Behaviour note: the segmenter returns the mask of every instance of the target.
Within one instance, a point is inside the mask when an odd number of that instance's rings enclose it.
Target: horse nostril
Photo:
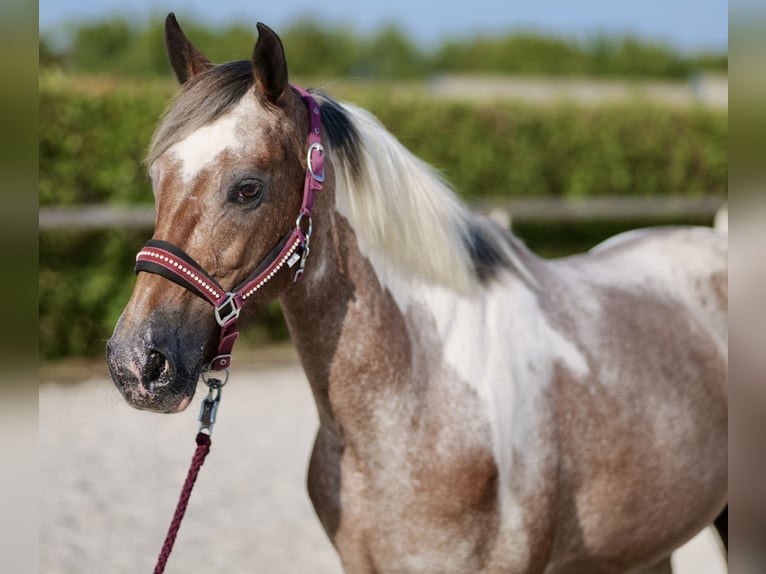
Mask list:
[[[152,391],[158,386],[162,386],[171,382],[169,362],[163,353],[153,348],[148,354],[146,362],[142,371],[141,383],[147,390]]]

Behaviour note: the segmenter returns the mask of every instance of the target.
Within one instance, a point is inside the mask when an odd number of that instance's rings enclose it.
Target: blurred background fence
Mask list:
[[[527,33],[454,39],[425,49],[392,25],[364,37],[347,28],[299,21],[281,32],[295,83],[324,87],[330,94],[368,108],[413,152],[442,171],[464,199],[481,211],[510,214],[515,232],[542,256],[554,256],[584,250],[610,235],[637,226],[671,223],[709,224],[728,194],[728,142],[727,53],[682,52],[637,38],[597,36],[581,41]],[[116,18],[71,26],[66,34],[42,34],[40,49],[40,352],[42,359],[99,354],[132,290],[134,254],[152,233],[152,193],[143,160],[152,129],[178,87],[169,76],[162,43],[161,20],[145,24]],[[216,62],[247,57],[255,39],[254,27],[234,26],[215,29],[184,20],[183,25],[196,44]],[[251,342],[286,338],[287,334],[276,303],[262,311],[248,337]]]

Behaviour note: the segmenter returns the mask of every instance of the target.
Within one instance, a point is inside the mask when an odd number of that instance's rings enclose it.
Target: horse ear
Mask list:
[[[286,60],[283,45],[276,33],[260,21],[257,25],[259,35],[254,50],[252,59],[253,63],[254,77],[256,90],[262,94],[270,102],[275,104],[288,89],[288,74]]]
[[[212,67],[211,63],[186,37],[172,12],[166,17],[165,28],[165,47],[171,65],[179,82],[183,84],[198,74]]]

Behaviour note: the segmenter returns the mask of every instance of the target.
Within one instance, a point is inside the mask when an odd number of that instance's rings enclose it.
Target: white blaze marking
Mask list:
[[[205,126],[197,130],[169,148],[166,153],[173,156],[181,162],[181,174],[184,184],[190,183],[200,171],[211,163],[223,152],[230,149],[238,152],[242,150],[245,144],[239,136],[238,126],[243,125],[258,115],[258,109],[253,97],[247,95],[227,113]]]
[[[170,148],[167,152],[174,155],[181,161],[181,174],[184,184],[190,183],[202,169],[210,163],[222,152],[237,145],[235,134],[237,119],[231,115],[227,115],[196,131]]]

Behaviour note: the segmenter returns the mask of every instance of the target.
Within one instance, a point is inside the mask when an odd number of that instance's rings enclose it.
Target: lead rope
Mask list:
[[[203,372],[203,380],[209,388],[208,396],[204,400],[201,406],[199,418],[200,427],[196,437],[197,446],[173,516],[155,567],[152,574],[163,574],[188,505],[192,490],[202,465],[210,450],[212,429],[215,422],[217,410],[221,399],[221,388],[228,378],[228,370],[226,370],[226,378],[222,383],[219,379],[207,378]]]

